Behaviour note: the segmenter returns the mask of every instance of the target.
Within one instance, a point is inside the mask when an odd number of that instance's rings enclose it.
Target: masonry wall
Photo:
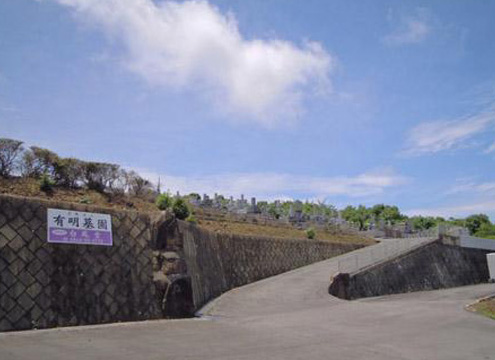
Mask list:
[[[324,260],[361,247],[360,245],[350,244],[339,244],[310,240],[294,240],[267,238],[257,238],[246,236],[217,233],[211,232],[185,222],[178,222],[176,236],[180,238],[183,246],[188,272],[191,278],[194,307],[198,309],[210,300],[218,296],[227,290],[319,261]]]
[[[151,216],[131,211],[115,210],[80,204],[63,203],[4,195],[0,195],[0,331],[18,330],[153,319],[165,317],[189,317],[206,302],[232,288],[353,250],[361,246],[305,240],[272,239],[212,233],[189,223],[178,221],[164,213]],[[62,209],[110,214],[112,219],[113,246],[76,245],[47,243],[47,208]]]
[[[0,331],[14,330],[149,319],[160,317],[161,313],[155,297],[155,288],[153,284],[152,253],[149,245],[153,235],[149,216],[127,211],[115,211],[76,204],[56,203],[10,196],[0,195]],[[84,245],[50,244],[46,242],[47,233],[46,224],[47,208],[54,208],[111,214],[112,219],[113,247]]]
[[[486,256],[487,251],[482,250],[462,248],[457,246],[445,245],[439,241],[427,245],[390,261],[385,262],[354,274],[339,274],[333,280],[329,288],[330,294],[345,299],[351,299],[417,291],[430,290],[476,284],[488,281],[489,277]]]

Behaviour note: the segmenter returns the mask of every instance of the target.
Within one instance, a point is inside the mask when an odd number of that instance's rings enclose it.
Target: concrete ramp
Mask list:
[[[303,267],[240,287],[236,288],[225,293],[208,304],[199,311],[199,315],[216,316],[227,318],[238,318],[248,316],[266,316],[272,314],[296,311],[311,308],[323,307],[341,304],[341,300],[328,294],[328,286],[332,276],[344,267],[348,269],[357,263],[361,270],[409,252],[420,247],[428,245],[436,239],[430,238],[410,239],[393,239],[383,240],[378,244],[359,249],[339,256]]]

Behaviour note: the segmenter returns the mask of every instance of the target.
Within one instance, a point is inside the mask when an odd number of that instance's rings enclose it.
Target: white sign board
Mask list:
[[[487,254],[487,259],[489,271],[490,280],[495,281],[495,253],[489,253],[491,254]]]
[[[93,213],[56,209],[47,209],[47,230],[48,234],[47,238],[49,243],[58,243],[75,244],[92,245],[113,246],[111,216],[106,214]]]

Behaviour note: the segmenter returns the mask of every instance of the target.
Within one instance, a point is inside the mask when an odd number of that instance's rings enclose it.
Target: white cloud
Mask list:
[[[418,125],[410,131],[406,144],[405,154],[410,155],[419,155],[435,153],[447,150],[455,149],[466,145],[466,142],[476,135],[480,134],[495,123],[495,111],[491,110],[467,118],[455,120],[427,122]]]
[[[78,19],[96,26],[124,45],[125,53],[124,63],[127,68],[152,84],[196,91],[204,95],[208,101],[216,104],[217,110],[255,121],[269,127],[277,125],[282,121],[294,120],[302,110],[303,97],[311,92],[330,89],[329,76],[334,60],[317,42],[307,42],[299,47],[290,42],[277,39],[264,40],[260,39],[246,40],[240,32],[233,13],[224,14],[216,7],[203,0],[153,2],[152,0],[53,0],[72,9]]]
[[[356,198],[382,194],[386,189],[404,184],[409,180],[389,169],[373,172],[364,173],[353,177],[318,177],[273,173],[250,173],[222,174],[186,177],[166,175],[162,175],[139,169],[135,169],[144,177],[156,182],[159,176],[164,189],[168,189],[172,192],[188,193],[195,192],[211,194],[218,193],[228,196],[239,196],[243,193],[247,196],[255,196],[261,199],[291,198],[300,196],[323,199],[329,196],[337,196],[341,195]]]
[[[415,44],[423,42],[430,33],[431,31],[431,26],[429,22],[429,18],[428,12],[424,9],[417,9],[414,14],[407,16],[401,18],[393,32],[383,37],[382,40],[385,44],[393,46],[408,44]],[[393,16],[389,15],[389,21],[392,21]]]
[[[464,217],[468,216],[472,214],[481,213],[485,213],[492,216],[492,220],[495,215],[495,200],[489,201],[482,201],[460,205],[453,206],[447,207],[427,208],[417,209],[411,209],[404,212],[408,216],[420,215],[427,216],[440,216],[445,218],[454,217]]]
[[[475,193],[486,196],[489,195],[495,195],[495,182],[485,182],[481,183],[471,182],[460,182],[449,189],[445,194],[449,195],[461,193]]]

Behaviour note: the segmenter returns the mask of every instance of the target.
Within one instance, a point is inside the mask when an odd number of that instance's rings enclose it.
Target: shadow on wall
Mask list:
[[[152,224],[156,234],[152,243],[153,251],[153,279],[156,289],[156,298],[164,318],[182,318],[194,316],[194,309],[192,293],[191,280],[187,272],[187,268],[183,252],[183,248],[181,240],[177,235],[177,220],[165,212]]]

